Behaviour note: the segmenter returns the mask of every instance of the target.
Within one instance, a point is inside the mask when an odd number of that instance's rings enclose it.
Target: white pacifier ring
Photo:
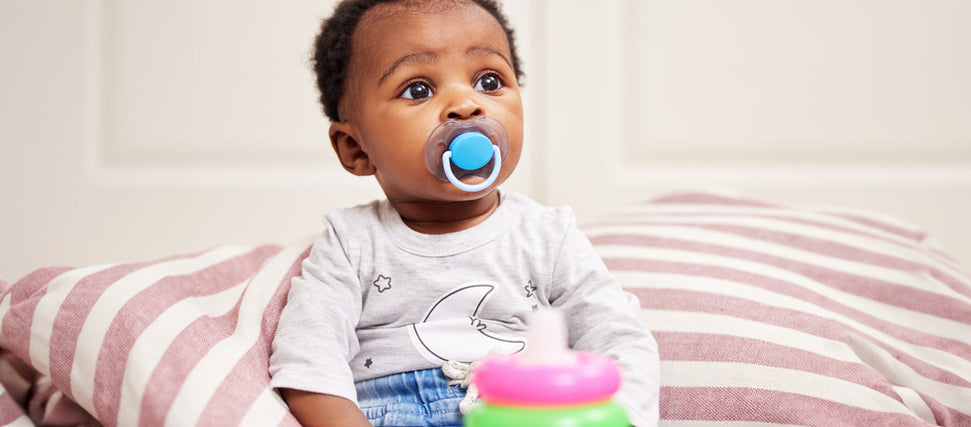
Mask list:
[[[451,160],[452,154],[451,150],[444,152],[442,156],[442,161],[444,172],[450,183],[461,190],[468,192],[477,192],[488,188],[497,178],[501,169],[501,154],[500,149],[497,145],[492,145],[494,154],[493,157],[494,163],[491,174],[481,183],[472,185],[464,183],[458,179],[452,171],[452,165]]]

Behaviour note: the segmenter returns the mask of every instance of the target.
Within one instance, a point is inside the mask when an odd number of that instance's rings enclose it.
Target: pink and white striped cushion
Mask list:
[[[201,253],[136,264],[108,265],[74,269],[49,268],[36,271],[11,286],[0,301],[0,380],[7,392],[0,396],[0,425],[98,424],[111,425],[298,425],[277,396],[269,387],[268,360],[272,337],[293,276],[299,274],[301,261],[307,256],[312,238],[288,246],[222,247]]]
[[[661,424],[812,424],[971,425],[971,277],[912,227],[878,216],[842,210],[797,209],[708,194],[681,194],[638,205],[588,224],[584,228],[617,278],[640,298],[643,313],[658,340],[662,359]],[[284,246],[228,247],[150,262],[79,268],[43,268],[0,290],[0,425],[64,424],[147,425],[297,425],[268,384],[267,364],[271,339],[290,284],[313,239]]]
[[[644,317],[658,340],[662,365],[661,419],[663,424],[717,422],[721,425],[780,424],[815,425],[971,425],[971,277],[929,241],[920,230],[882,216],[835,209],[798,209],[711,194],[681,194],[638,205],[588,225],[584,229],[617,279],[640,298]]]

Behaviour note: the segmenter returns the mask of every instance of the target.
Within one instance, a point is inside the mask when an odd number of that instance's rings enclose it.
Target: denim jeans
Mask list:
[[[465,395],[465,390],[456,385],[450,387],[441,369],[432,369],[395,374],[363,381],[356,383],[358,403],[365,416],[375,427],[386,426],[462,426],[462,416],[459,410],[459,403]]]

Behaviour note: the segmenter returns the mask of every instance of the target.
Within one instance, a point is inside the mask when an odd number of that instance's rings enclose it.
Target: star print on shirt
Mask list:
[[[372,359],[371,358],[367,358],[364,364],[366,368],[370,368],[373,363]]]
[[[380,276],[372,283],[377,289],[380,294],[387,290],[391,288],[391,278],[382,275],[378,275]]]
[[[526,294],[527,298],[533,297],[533,293],[535,292],[537,288],[533,285],[531,279],[526,286],[524,286],[525,291],[526,289]]]

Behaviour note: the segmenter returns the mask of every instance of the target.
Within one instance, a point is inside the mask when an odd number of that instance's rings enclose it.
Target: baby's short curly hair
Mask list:
[[[312,62],[320,95],[320,99],[325,115],[333,122],[341,122],[338,107],[344,93],[346,74],[351,55],[351,41],[353,33],[364,13],[379,4],[403,1],[404,0],[344,0],[337,5],[332,16],[323,21],[320,32],[315,41]],[[511,62],[518,81],[522,79],[524,75],[521,69],[514,38],[514,33],[497,0],[470,0],[487,11],[499,22],[507,37],[511,53]]]

